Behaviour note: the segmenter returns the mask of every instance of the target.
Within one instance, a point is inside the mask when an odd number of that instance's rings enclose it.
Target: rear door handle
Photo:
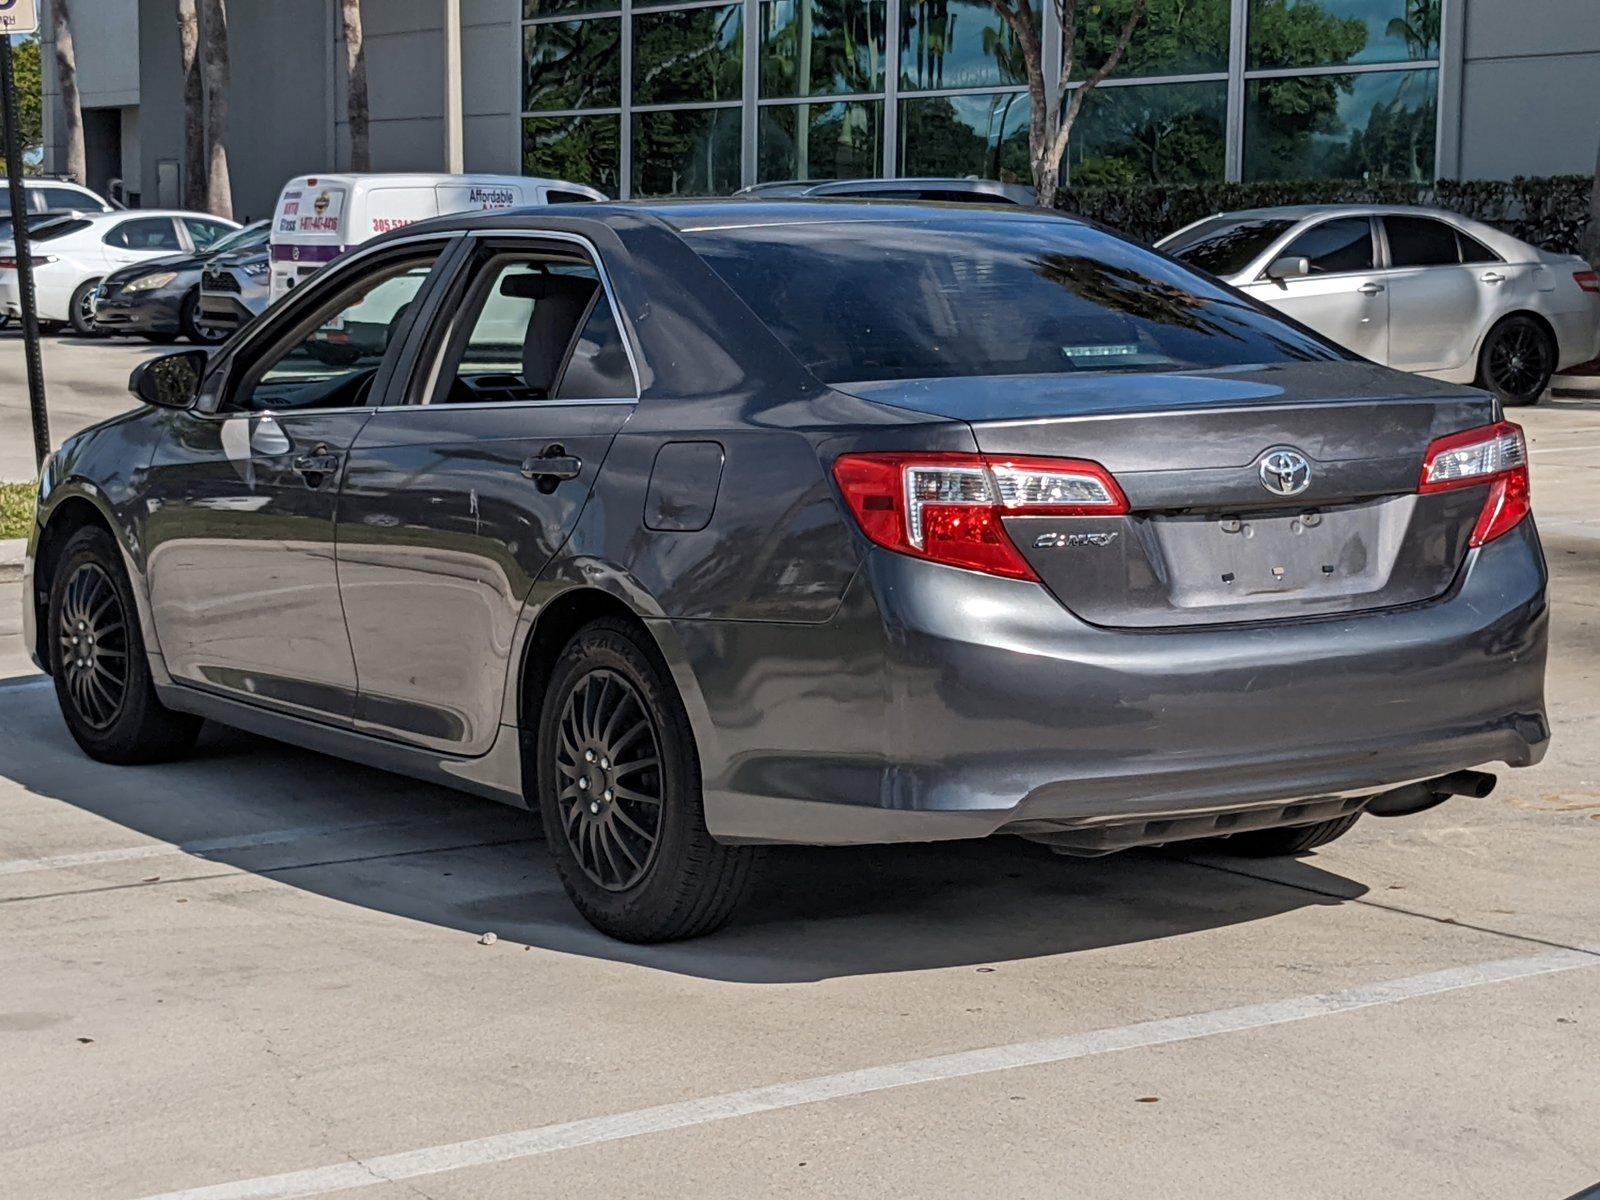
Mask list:
[[[1368,296],[1374,296],[1383,292],[1385,289],[1383,285],[1371,282],[1367,282],[1360,286],[1357,290],[1361,293]]]
[[[1505,276],[1497,272],[1491,271],[1479,276],[1482,282],[1496,285],[1504,282]]]
[[[325,447],[319,447],[311,453],[296,456],[291,463],[294,470],[303,476],[307,485],[313,488],[319,487],[324,477],[337,472],[341,460],[340,455],[327,451]]]
[[[577,456],[567,454],[564,447],[559,444],[548,445],[541,455],[529,457],[522,462],[520,471],[523,476],[540,484],[542,489],[552,490],[559,481],[577,478],[582,470],[582,460]]]

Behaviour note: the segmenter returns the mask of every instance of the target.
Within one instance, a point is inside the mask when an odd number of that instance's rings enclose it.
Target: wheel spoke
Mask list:
[[[618,800],[625,800],[659,807],[662,802],[659,797],[650,795],[617,785],[613,789]]]

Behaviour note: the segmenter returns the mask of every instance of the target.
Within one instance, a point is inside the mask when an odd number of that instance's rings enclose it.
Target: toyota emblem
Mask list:
[[[1305,491],[1311,482],[1310,463],[1302,453],[1291,449],[1273,449],[1263,455],[1259,463],[1259,476],[1264,487],[1273,494],[1286,497],[1295,496]]]

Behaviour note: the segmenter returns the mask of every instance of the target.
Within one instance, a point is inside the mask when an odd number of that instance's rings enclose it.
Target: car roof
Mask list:
[[[854,195],[867,196],[877,192],[933,191],[1005,198],[1015,203],[1032,203],[1032,189],[1025,186],[976,177],[901,177],[828,180],[800,180],[780,181],[751,185],[735,194],[748,197]]]
[[[213,214],[189,210],[136,208],[104,212],[83,211],[78,214],[82,219],[100,223],[112,222],[131,218],[162,217],[198,219],[219,221],[231,225],[239,224],[230,218],[217,217]]]
[[[1391,204],[1356,204],[1334,205],[1300,204],[1240,210],[1218,213],[1204,219],[1209,222],[1220,219],[1280,219],[1298,223],[1314,218],[1335,218],[1345,216],[1414,216],[1438,219],[1453,225],[1482,242],[1505,257],[1527,252],[1540,253],[1537,248],[1497,228],[1454,211],[1434,206]],[[1195,222],[1185,228],[1193,228],[1203,222]]]

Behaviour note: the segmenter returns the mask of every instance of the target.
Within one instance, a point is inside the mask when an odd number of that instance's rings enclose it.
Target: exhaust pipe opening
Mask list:
[[[1364,811],[1373,816],[1386,817],[1403,816],[1425,811],[1442,803],[1453,796],[1467,796],[1480,799],[1490,796],[1497,784],[1497,778],[1490,773],[1473,770],[1461,770],[1427,781],[1407,785],[1380,794],[1369,803]]]

